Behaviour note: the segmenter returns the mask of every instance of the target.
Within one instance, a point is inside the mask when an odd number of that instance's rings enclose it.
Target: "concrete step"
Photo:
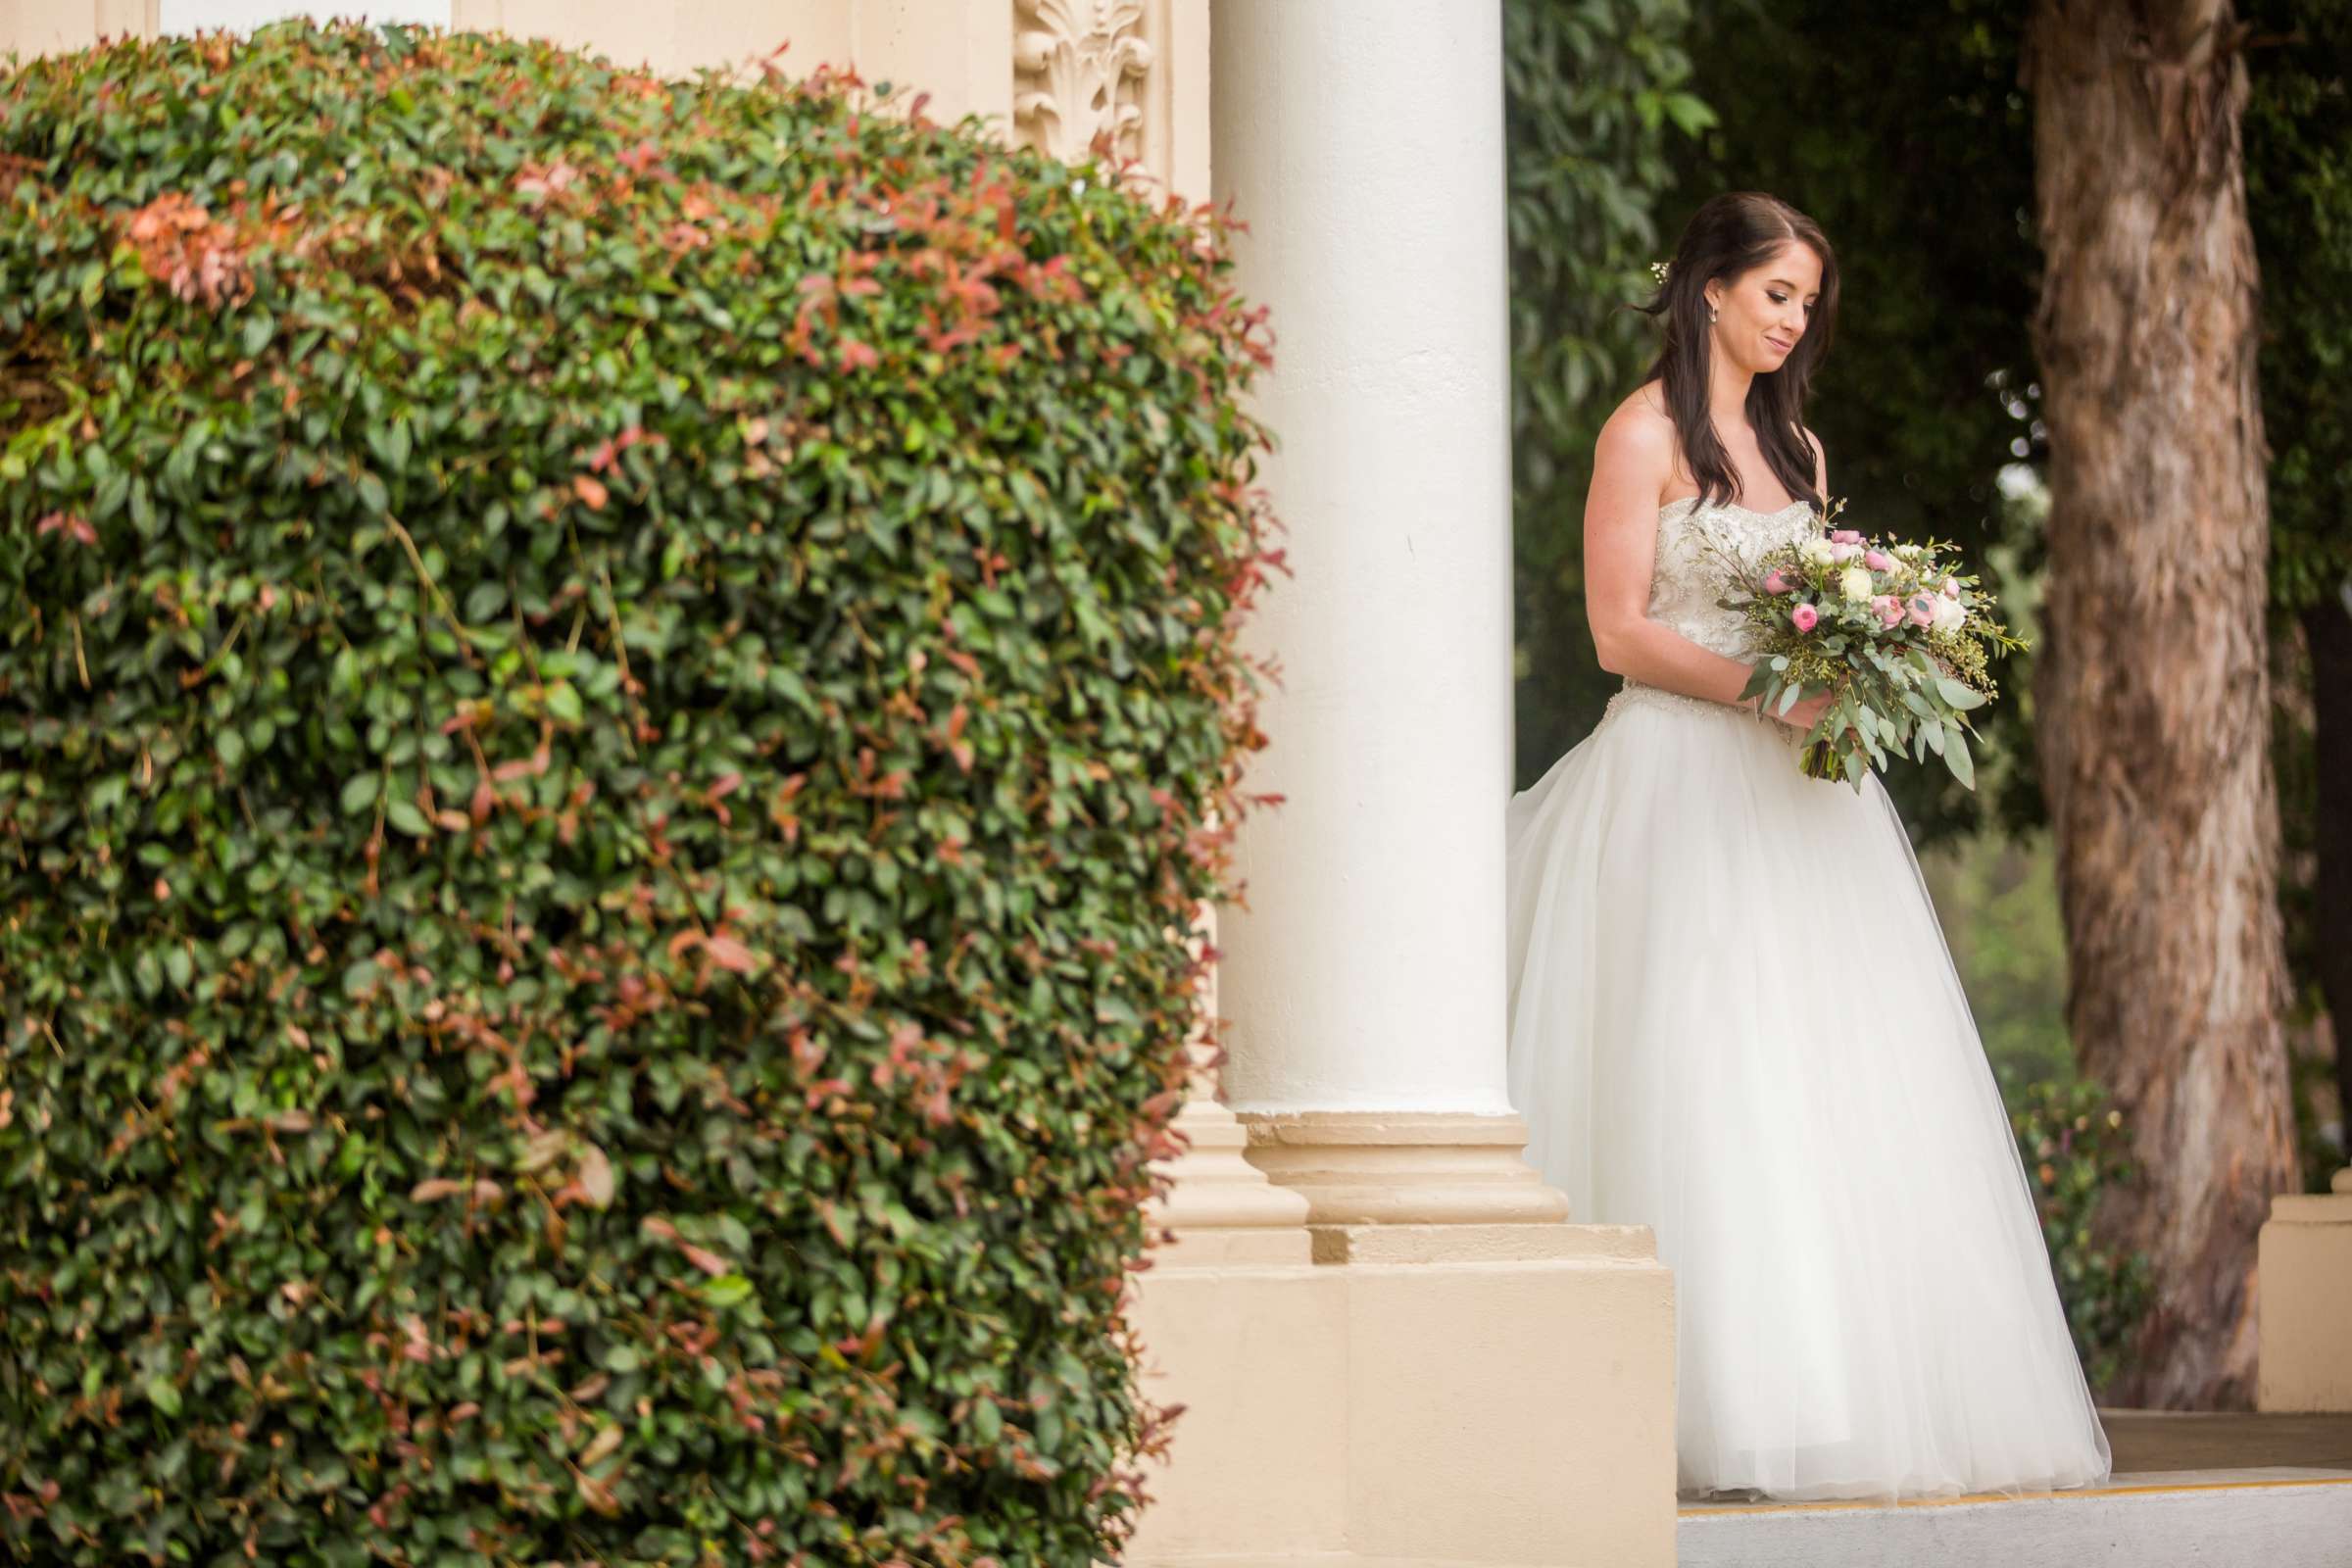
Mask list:
[[[1679,1568],[2352,1568],[2352,1470],[2278,1464],[2252,1469],[2120,1472],[2105,1488],[2021,1497],[1965,1497],[1882,1504],[1861,1502],[1689,1504],[1679,1510]]]

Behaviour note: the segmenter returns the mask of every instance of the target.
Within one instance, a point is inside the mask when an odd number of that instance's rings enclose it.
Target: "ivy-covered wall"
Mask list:
[[[1147,203],[1108,178],[874,108],[855,83],[665,83],[541,44],[282,24],[253,37],[118,43],[0,76],[0,1556],[50,1564],[1088,1563],[1122,1539],[1160,1416],[1137,1396],[1122,1307],[1194,1012],[1191,912],[1222,888],[1256,679],[1232,634],[1268,563],[1242,393],[1266,350],[1257,318],[1232,296],[1216,221]]]

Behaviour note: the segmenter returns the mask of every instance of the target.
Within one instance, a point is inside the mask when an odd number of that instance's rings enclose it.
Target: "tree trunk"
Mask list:
[[[2352,610],[2341,597],[2332,595],[2301,614],[2311,661],[2317,797],[2316,869],[2312,929],[2320,935],[2312,950],[2320,993],[2329,1017],[2334,1044],[2339,1114],[2348,1144],[2352,1144]]]
[[[2071,974],[2068,1018],[2082,1067],[2117,1097],[2146,1179],[2108,1207],[2110,1238],[2148,1251],[2157,1275],[2156,1297],[2117,1397],[2159,1407],[2246,1406],[2255,1375],[2254,1242],[2272,1194],[2293,1186],[2295,1166],[2283,1019],[2287,988],[2277,890],[2278,849],[2266,656],[2267,460],[2255,373],[2258,276],[2245,212],[2239,122],[2247,88],[2230,0],[2034,0],[2021,74],[2034,100],[2037,220],[2046,268],[2034,328],[2051,459],[2046,640],[2037,677],[2037,741],[2056,841]]]

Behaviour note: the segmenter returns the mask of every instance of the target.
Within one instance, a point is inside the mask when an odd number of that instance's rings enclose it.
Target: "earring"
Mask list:
[[[1709,314],[1709,319],[1710,323],[1716,322],[1718,318],[1718,312],[1714,307],[1710,307]]]

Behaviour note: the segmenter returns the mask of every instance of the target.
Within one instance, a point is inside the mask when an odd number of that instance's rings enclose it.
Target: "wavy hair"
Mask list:
[[[1712,196],[1694,212],[1683,230],[1664,282],[1649,302],[1632,307],[1662,320],[1663,346],[1639,384],[1661,380],[1663,396],[1703,504],[1735,497],[1738,475],[1709,415],[1710,326],[1703,290],[1711,279],[1734,280],[1765,263],[1788,240],[1804,243],[1816,253],[1822,269],[1820,299],[1793,350],[1779,368],[1753,376],[1744,408],[1768,466],[1791,495],[1824,510],[1828,499],[1815,491],[1813,455],[1799,432],[1810,376],[1831,346],[1838,297],[1838,270],[1835,254],[1816,222],[1767,192],[1738,191]]]

